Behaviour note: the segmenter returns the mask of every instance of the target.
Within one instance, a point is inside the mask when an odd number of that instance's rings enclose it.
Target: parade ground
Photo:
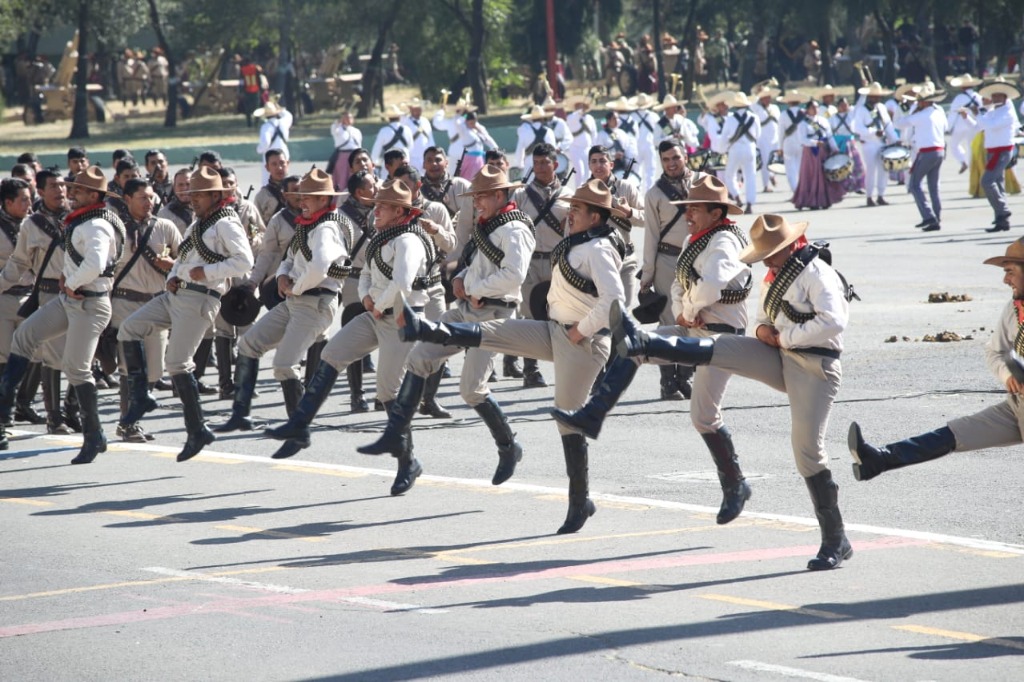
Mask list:
[[[498,488],[489,483],[498,458],[487,427],[458,397],[459,356],[438,397],[454,419],[413,421],[416,454],[426,471],[406,496],[389,496],[395,460],[355,453],[384,427],[384,412],[350,415],[344,373],[314,424],[313,445],[289,461],[270,459],[278,443],[250,433],[228,433],[187,464],[173,460],[185,438],[179,401],[166,392],[144,425],[157,439],[145,446],[116,442],[117,390],[100,391],[100,412],[111,446],[90,466],[69,466],[82,439],[41,435],[42,427],[17,426],[8,452],[0,453],[0,680],[630,680],[1011,681],[1024,679],[1024,522],[1019,494],[1024,487],[1021,446],[946,457],[858,483],[851,472],[846,429],[856,419],[870,442],[885,443],[930,430],[1006,398],[985,364],[984,346],[1010,296],[1001,269],[981,263],[1024,234],[1024,202],[1014,195],[1010,232],[985,233],[994,216],[986,200],[967,198],[967,179],[948,158],[942,172],[942,231],[922,234],[914,202],[902,186],[889,185],[889,207],[868,208],[859,194],[826,211],[792,211],[783,177],[774,193],[760,195],[754,212],[784,212],[789,221],[809,220],[808,238],[830,241],[835,265],[857,289],[842,359],[843,379],[826,440],[854,556],[833,572],[811,573],[804,568],[821,541],[810,498],[793,462],[787,397],[741,377],[731,381],[723,412],[754,494],[740,519],[722,527],[714,522],[721,495],[711,456],[690,422],[687,402],[658,402],[658,371],[645,366],[590,448],[590,481],[597,512],[577,535],[556,536],[567,506],[565,463],[550,409],[554,389],[525,389],[509,378],[491,385],[526,451],[513,479]],[[252,415],[273,425],[285,417],[280,389],[264,359]],[[231,403],[205,398],[210,422],[226,420]],[[236,164],[241,189],[259,183],[259,168]],[[930,294],[948,294],[959,300],[929,304]],[[745,230],[754,216],[737,217]]]

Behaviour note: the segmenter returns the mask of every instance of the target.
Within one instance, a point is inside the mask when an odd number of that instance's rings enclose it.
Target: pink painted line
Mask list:
[[[215,613],[235,614],[252,608],[289,606],[305,602],[334,602],[356,597],[381,595],[513,581],[518,582],[546,580],[583,575],[601,575],[718,564],[755,562],[801,556],[812,556],[818,549],[817,544],[786,547],[758,549],[734,552],[591,563],[553,568],[539,571],[495,574],[475,578],[449,579],[440,577],[415,583],[390,583],[312,591],[296,594],[280,594],[240,599],[225,599],[197,604],[168,606],[142,611],[132,611],[0,627],[0,638],[4,638],[57,631],[109,626]],[[927,541],[902,538],[883,538],[878,540],[854,543],[855,552],[882,550],[931,544]]]

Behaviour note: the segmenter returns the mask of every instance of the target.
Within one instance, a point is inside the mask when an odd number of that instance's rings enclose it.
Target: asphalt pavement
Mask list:
[[[314,425],[313,446],[289,461],[269,459],[277,444],[254,433],[226,434],[191,462],[173,461],[184,439],[179,402],[168,393],[158,394],[163,407],[144,421],[157,440],[144,446],[113,442],[117,391],[101,391],[101,415],[112,447],[89,466],[69,466],[81,438],[40,435],[40,428],[19,425],[10,450],[0,454],[0,678],[7,680],[297,680],[500,679],[915,680],[1024,680],[1024,619],[1021,615],[1024,526],[1018,494],[1024,486],[1020,446],[950,456],[861,483],[852,478],[845,433],[855,419],[871,442],[886,442],[925,431],[1006,398],[984,363],[983,348],[1009,295],[1000,269],[981,264],[1023,234],[1021,220],[1008,232],[986,234],[992,215],[986,200],[966,198],[966,180],[948,159],[943,172],[942,231],[921,234],[913,201],[902,186],[889,185],[890,207],[867,208],[858,194],[827,211],[793,211],[783,190],[760,196],[756,210],[810,221],[809,238],[830,240],[836,267],[857,287],[843,357],[843,382],[826,440],[854,555],[836,571],[813,574],[804,568],[821,541],[808,494],[792,460],[787,396],[739,377],[729,384],[724,413],[754,492],[741,518],[723,527],[714,522],[721,495],[711,459],[689,421],[688,403],[658,401],[658,371],[644,367],[590,449],[591,490],[599,511],[577,535],[555,536],[566,510],[566,479],[559,438],[550,418],[553,389],[524,389],[511,378],[491,384],[526,452],[514,478],[498,488],[489,483],[498,457],[486,427],[458,397],[459,356],[439,395],[454,419],[415,418],[413,435],[426,473],[406,496],[390,497],[393,459],[358,455],[354,448],[375,439],[384,424],[383,412],[350,415],[344,374]],[[271,426],[285,416],[280,391],[264,360],[253,415]],[[210,421],[226,419],[230,402],[205,399]],[[241,165],[239,186],[258,182],[258,168]],[[968,295],[960,302],[927,303],[929,293]],[[947,330],[964,340],[941,343],[922,340]],[[1019,196],[1011,198],[1013,212],[1024,217]]]

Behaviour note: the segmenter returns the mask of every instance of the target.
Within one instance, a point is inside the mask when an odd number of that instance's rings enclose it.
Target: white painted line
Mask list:
[[[240,587],[281,594],[301,594],[312,590],[227,577],[210,575],[198,572],[181,570],[162,567],[149,567],[141,569],[147,572],[199,581]],[[390,611],[400,611],[430,614],[438,614],[448,612],[443,609],[424,608],[414,604],[401,603],[360,597],[350,597],[338,601],[355,605]]]
[[[788,677],[816,680],[820,682],[867,682],[861,679],[815,672],[801,669],[770,664],[756,661],[739,660],[726,663],[729,665],[758,672],[773,673]]]
[[[919,540],[985,551],[1000,552],[1024,556],[1024,545],[905,529],[846,523],[846,530],[882,536]],[[199,456],[207,455],[218,458],[275,466],[284,464],[322,470],[347,472],[351,474],[380,476],[390,479],[394,477],[394,470],[380,469],[294,459],[274,460],[268,457],[204,450]],[[716,515],[718,508],[657,499],[604,494],[592,491],[590,497],[595,500]],[[744,511],[742,518],[767,520],[817,528],[819,524],[815,518]],[[489,480],[451,477],[423,474],[420,480],[452,485],[459,485],[493,491],[494,487]],[[504,490],[525,492],[536,494],[566,496],[565,487],[556,488],[509,481],[500,486]],[[179,449],[147,444],[125,444],[125,448],[134,451],[161,453],[177,453]],[[19,430],[7,432],[14,435],[31,435],[40,440],[68,440],[68,436],[54,436]]]

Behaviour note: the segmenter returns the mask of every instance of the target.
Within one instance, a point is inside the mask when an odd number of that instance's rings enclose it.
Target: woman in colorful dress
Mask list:
[[[826,159],[838,150],[831,128],[827,120],[818,114],[818,103],[812,99],[806,106],[806,115],[797,133],[800,137],[803,148],[799,179],[792,203],[798,208],[825,209],[842,200],[844,192],[840,183],[829,182],[825,174],[823,165]]]

